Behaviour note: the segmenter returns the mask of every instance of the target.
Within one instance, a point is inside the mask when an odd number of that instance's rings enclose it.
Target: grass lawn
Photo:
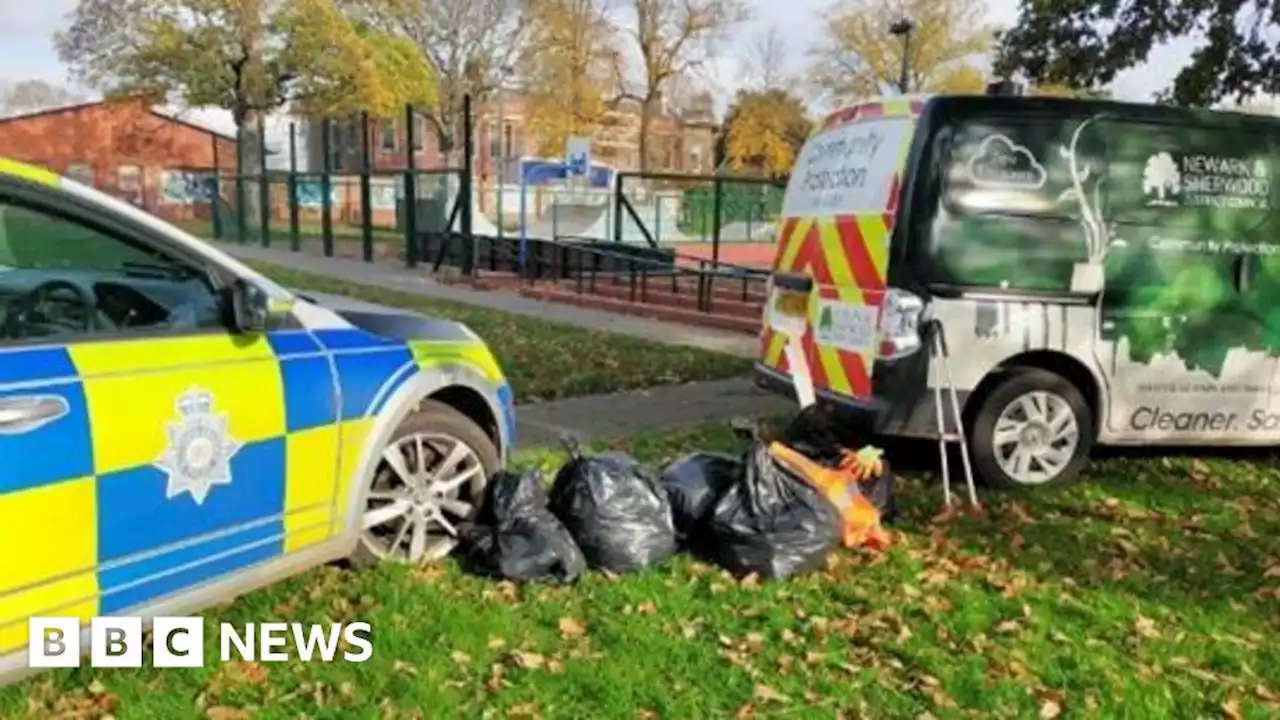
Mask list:
[[[914,477],[899,485],[903,511],[893,550],[882,558],[847,551],[834,556],[827,572],[777,583],[736,582],[717,570],[682,557],[648,573],[614,579],[594,573],[572,588],[524,587],[466,577],[451,563],[420,570],[392,566],[362,573],[326,567],[216,611],[217,620],[232,622],[367,620],[374,626],[374,658],[365,664],[237,663],[188,671],[66,671],[0,691],[0,717],[97,707],[120,718],[468,717],[625,718],[646,717],[1122,717],[1275,717],[1280,710],[1280,648],[1274,641],[1280,592],[1280,470],[1265,461],[1131,458],[1098,462],[1083,485],[1030,498],[988,493],[988,517],[935,525],[941,492]],[[617,445],[648,461],[661,462],[691,448],[736,449],[727,427],[709,426],[698,430],[647,436]],[[519,463],[556,467],[554,453],[521,455]]]
[[[267,263],[253,262],[255,268],[288,287],[339,295],[461,321],[486,340],[501,363],[520,403],[695,381],[729,378],[750,372],[752,361],[694,348],[659,344],[619,334],[585,329],[526,316],[425,298],[420,296],[318,276]]]

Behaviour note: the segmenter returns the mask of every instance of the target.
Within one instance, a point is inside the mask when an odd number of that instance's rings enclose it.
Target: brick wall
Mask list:
[[[0,155],[37,165],[90,184],[104,191],[134,202],[159,215],[173,219],[184,219],[208,216],[207,206],[179,203],[165,196],[163,184],[166,171],[187,171],[210,172],[214,167],[214,142],[217,137],[219,162],[224,169],[234,166],[235,142],[184,122],[155,114],[145,103],[128,101],[115,103],[95,103],[11,118],[0,122]]]

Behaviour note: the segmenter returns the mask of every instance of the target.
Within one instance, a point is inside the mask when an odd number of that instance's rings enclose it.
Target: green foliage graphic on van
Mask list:
[[[931,232],[931,281],[961,285],[1069,293],[1092,292],[1088,278],[1099,277],[1103,288],[1098,303],[1098,340],[1113,342],[1112,350],[1134,363],[1149,364],[1159,356],[1176,355],[1188,370],[1200,370],[1220,379],[1234,351],[1280,357],[1280,239],[1272,185],[1274,140],[1250,127],[1238,131],[1181,125],[1151,125],[1110,113],[1083,119],[1045,116],[962,119],[936,137],[941,198]]]

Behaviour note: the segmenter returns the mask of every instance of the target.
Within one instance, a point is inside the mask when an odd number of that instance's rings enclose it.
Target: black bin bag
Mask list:
[[[744,471],[738,480],[726,490],[715,504],[707,521],[706,528],[711,560],[738,576],[754,574],[767,579],[781,579],[824,567],[827,556],[838,544],[840,536],[840,518],[837,510],[816,489],[801,478],[793,476],[770,456],[766,443],[756,437],[745,454]]]
[[[630,456],[620,453],[608,453],[591,457],[584,456],[578,443],[572,439],[565,439],[571,460],[558,471],[550,493],[550,509],[568,529],[582,551],[590,567],[621,573],[644,569],[664,561],[677,551],[670,505],[663,490],[643,466]]]
[[[679,458],[664,469],[661,480],[672,509],[672,515],[678,543],[682,547],[701,554],[706,550],[705,522],[713,507],[724,491],[734,483],[743,473],[742,459],[718,453],[696,452]]]
[[[461,562],[468,571],[481,575],[512,580],[557,583],[573,583],[586,569],[585,558],[568,531],[548,508],[548,497],[538,473],[531,471],[520,474],[504,471],[494,475],[487,488],[483,505],[474,525],[463,528],[461,535]]]

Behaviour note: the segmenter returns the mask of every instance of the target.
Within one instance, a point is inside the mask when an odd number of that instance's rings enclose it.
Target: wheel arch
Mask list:
[[[999,364],[985,375],[966,400],[963,415],[966,426],[970,426],[984,399],[1002,380],[1009,371],[1020,368],[1036,368],[1057,374],[1073,384],[1080,392],[1089,406],[1092,417],[1091,435],[1096,439],[1103,425],[1102,414],[1105,410],[1102,394],[1102,382],[1091,368],[1079,359],[1067,353],[1049,350],[1033,350],[1012,356]]]
[[[510,431],[503,419],[505,415],[501,393],[505,383],[488,379],[476,369],[462,364],[447,364],[421,369],[391,396],[363,440],[346,494],[346,503],[342,526],[348,541],[353,544],[359,540],[359,519],[370,485],[379,465],[381,450],[399,425],[426,400],[434,400],[449,405],[478,424],[495,442],[501,462],[505,465],[510,449]],[[351,449],[343,448],[344,453]]]

